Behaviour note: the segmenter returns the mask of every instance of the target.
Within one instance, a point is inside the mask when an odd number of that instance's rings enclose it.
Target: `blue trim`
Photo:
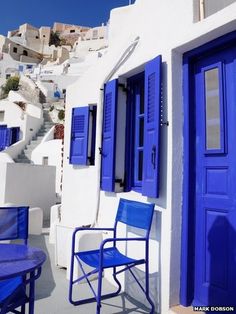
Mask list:
[[[194,151],[192,148],[195,138],[195,134],[193,130],[190,131],[190,126],[194,125],[194,110],[189,110],[194,96],[191,79],[191,76],[193,72],[192,65],[198,58],[203,58],[205,55],[218,50],[235,45],[236,35],[236,30],[188,52],[183,55],[183,94],[184,116],[183,134],[184,140],[183,167],[183,197],[182,220],[182,237],[181,241],[182,245],[181,254],[181,267],[180,290],[180,303],[184,306],[188,306],[192,303],[194,292],[194,244],[195,238],[192,227],[194,225],[195,209],[193,206],[194,202],[194,195],[195,189],[192,184],[194,181]]]

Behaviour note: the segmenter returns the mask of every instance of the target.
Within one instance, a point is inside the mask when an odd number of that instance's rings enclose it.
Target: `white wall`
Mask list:
[[[2,204],[7,203],[12,203],[18,205],[27,205],[33,207],[39,207],[43,209],[44,219],[49,219],[50,215],[50,208],[55,202],[55,167],[51,166],[43,166],[26,164],[16,163],[0,163],[0,175],[1,173],[0,189],[1,195],[0,200]]]
[[[154,290],[155,299],[158,307],[160,301],[162,313],[167,314],[170,306],[179,303],[181,228],[182,188],[183,179],[182,174],[183,143],[182,132],[183,123],[182,84],[182,54],[187,51],[231,31],[236,29],[236,22],[235,17],[236,3],[198,23],[193,23],[193,1],[185,0],[181,1],[165,0],[137,0],[134,5],[118,9],[112,10],[110,18],[109,48],[108,53],[91,68],[74,84],[67,88],[67,99],[65,129],[64,164],[62,206],[62,220],[61,224],[68,227],[79,226],[93,222],[97,205],[99,185],[100,159],[98,152],[101,140],[102,103],[100,97],[100,90],[104,79],[133,39],[138,35],[140,39],[138,45],[132,55],[113,76],[125,78],[143,70],[146,62],[158,55],[162,54],[163,92],[165,114],[169,121],[169,127],[161,127],[161,134],[160,197],[156,199],[149,199],[135,192],[123,193],[108,193],[100,192],[100,206],[99,225],[111,225],[120,197],[147,202],[152,202],[156,204],[153,226],[152,242],[150,251],[151,269],[155,277]],[[71,166],[68,161],[70,145],[71,113],[71,108],[94,103],[98,105],[96,149],[96,166]]]
[[[43,159],[43,157],[48,157],[48,165],[57,167],[56,168],[56,193],[60,193],[61,176],[61,172],[62,168],[61,169],[62,157],[61,158],[62,150],[62,140],[52,140],[42,143],[35,148],[32,153],[31,158],[34,164],[42,165]]]
[[[20,141],[7,148],[4,152],[8,154],[11,158],[15,158],[19,155],[21,151],[29,142],[39,129],[43,121],[41,108],[36,105],[27,104],[25,112],[19,106],[14,103],[7,100],[0,100],[0,111],[5,111],[4,121],[0,124],[7,124],[8,127],[20,127]],[[0,152],[0,162],[5,160],[4,156]],[[26,113],[29,112],[30,114]]]

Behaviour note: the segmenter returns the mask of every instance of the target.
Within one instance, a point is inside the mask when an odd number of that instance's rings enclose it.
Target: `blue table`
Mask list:
[[[28,273],[29,275],[29,283],[30,287],[29,294],[29,313],[32,314],[34,313],[34,284],[36,279],[40,276],[41,272],[41,267],[46,259],[46,255],[41,249],[27,246],[28,245],[16,244],[0,244],[0,280],[9,279],[18,276],[25,276],[25,279]]]

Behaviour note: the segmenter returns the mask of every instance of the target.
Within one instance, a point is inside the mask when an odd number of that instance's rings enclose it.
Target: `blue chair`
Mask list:
[[[25,245],[27,245],[28,237],[28,217],[29,207],[0,207],[0,240],[10,240],[21,239]],[[0,314],[4,314],[9,312],[18,313],[25,313],[25,305],[28,301],[25,291],[26,287],[25,282],[25,278],[19,276],[14,278],[0,281]],[[21,306],[21,312],[15,309]]]
[[[71,265],[69,289],[69,301],[74,305],[79,305],[93,301],[97,301],[97,309],[96,313],[99,314],[101,307],[101,300],[104,299],[117,296],[121,289],[121,285],[117,278],[117,275],[122,272],[127,270],[130,272],[141,289],[145,294],[147,299],[151,306],[151,313],[154,313],[154,304],[149,295],[149,237],[153,214],[154,208],[154,204],[149,204],[123,199],[120,200],[114,226],[113,228],[76,228],[73,234],[72,241],[72,248]],[[113,232],[113,237],[102,240],[99,250],[94,250],[79,252],[75,252],[75,240],[77,232],[86,230],[104,230]],[[145,244],[145,256],[141,259],[135,259],[127,256],[121,253],[116,246],[116,242],[133,242],[136,241],[143,241]],[[109,268],[113,268],[113,277],[118,286],[117,292],[109,293],[105,295],[101,295],[102,285],[102,278],[103,270]],[[85,278],[93,293],[94,297],[80,300],[73,300],[73,285],[78,283]],[[145,236],[128,238],[127,237],[117,238],[117,229],[118,223],[122,223],[132,227],[141,229]],[[145,264],[145,274],[146,284],[144,288],[138,280],[132,269],[135,265]],[[78,262],[83,274],[82,276],[74,280],[74,261],[75,257]],[[98,273],[98,283],[97,294],[95,291],[88,278],[95,273]],[[82,262],[94,268],[93,270],[87,273],[84,270]],[[116,267],[124,266],[122,269],[117,271]],[[105,248],[108,243],[112,244],[112,246]]]

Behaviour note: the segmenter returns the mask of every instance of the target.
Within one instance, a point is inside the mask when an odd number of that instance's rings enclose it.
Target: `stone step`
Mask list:
[[[19,163],[25,163],[30,164],[31,163],[29,159],[20,159],[18,158],[14,160],[16,161],[14,162]]]
[[[32,140],[31,143],[31,145],[36,146],[40,144],[41,142],[41,140]]]

